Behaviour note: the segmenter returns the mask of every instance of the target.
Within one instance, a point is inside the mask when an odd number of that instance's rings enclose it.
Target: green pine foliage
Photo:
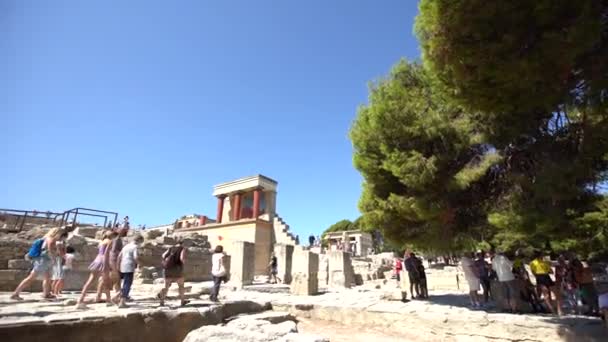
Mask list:
[[[608,172],[608,1],[526,0],[421,0],[415,27],[422,49],[422,63],[398,62],[386,77],[371,86],[368,104],[360,108],[350,133],[354,148],[354,165],[365,177],[359,205],[365,225],[380,228],[388,240],[399,245],[411,244],[420,249],[442,251],[489,245],[504,249],[523,248],[572,249],[586,256],[601,256],[607,251],[608,201],[600,191]]]

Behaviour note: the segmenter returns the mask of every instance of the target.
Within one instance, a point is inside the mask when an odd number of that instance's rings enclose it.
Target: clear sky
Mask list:
[[[302,240],[311,233],[317,234],[340,219],[356,219],[362,178],[352,165],[352,146],[347,135],[358,106],[367,102],[368,82],[385,75],[399,58],[417,59],[419,52],[412,26],[418,7],[415,0],[210,1],[96,0],[51,1],[5,0],[0,2],[0,97],[2,164],[0,168],[0,207],[60,211],[75,207],[90,207],[128,214],[134,224],[167,224],[183,214],[198,213],[214,217],[217,201],[211,194],[213,184],[260,173],[279,181],[277,211]]]

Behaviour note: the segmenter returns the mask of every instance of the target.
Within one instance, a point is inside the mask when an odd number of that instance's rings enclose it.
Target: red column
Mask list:
[[[241,217],[241,195],[242,194],[238,193],[236,194],[235,195],[234,205],[233,214],[233,220],[239,220]]]
[[[261,190],[259,189],[255,189],[253,193],[253,218],[256,220],[259,214],[260,200],[260,194]]]
[[[221,223],[222,221],[222,215],[224,206],[224,202],[225,196],[223,195],[219,195],[221,196],[218,196],[217,217],[216,215],[217,221],[217,223]]]

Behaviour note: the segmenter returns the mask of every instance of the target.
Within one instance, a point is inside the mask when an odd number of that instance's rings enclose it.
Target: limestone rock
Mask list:
[[[272,311],[268,311],[260,313],[243,316],[240,316],[231,322],[242,320],[256,320],[267,321],[273,324],[281,323],[287,321],[291,321],[296,322],[296,318],[288,312]]]
[[[310,334],[309,334],[290,333],[286,335],[279,341],[284,342],[330,342],[330,339],[321,336]]]
[[[270,321],[251,319],[244,317],[243,318],[239,318],[231,321],[226,324],[226,327],[232,329],[239,330],[262,331],[262,327],[266,325],[271,325]]]
[[[147,279],[153,279],[153,275],[156,271],[156,268],[151,266],[147,267],[140,267],[139,270],[139,274],[140,278]]]
[[[147,240],[153,240],[162,235],[163,235],[164,232],[160,230],[151,230],[146,232],[144,237],[146,241]]]
[[[25,270],[29,270],[32,266],[32,265],[31,261],[23,259],[14,259],[8,261],[8,269]]]
[[[261,325],[262,332],[273,337],[282,337],[290,333],[297,333],[297,326],[295,322],[291,321],[287,321],[277,324]]]
[[[72,234],[66,241],[68,245],[75,247],[75,248],[83,246],[87,244],[87,241],[85,237],[80,235],[74,234]],[[77,230],[79,229],[81,228],[77,228]]]
[[[63,307],[64,306],[73,306],[77,304],[77,300],[75,299],[67,299],[62,302]]]
[[[74,230],[73,235],[83,236],[84,237],[91,238],[95,238],[98,231],[103,230],[102,228],[98,227],[78,227]]]
[[[278,324],[272,324],[270,321],[264,320],[253,319],[246,317],[236,319],[230,322],[225,326],[205,326],[189,333],[183,342],[214,341],[248,341],[255,342],[278,341],[288,334],[297,332],[297,327],[295,322],[290,320],[282,322]]]
[[[155,240],[158,244],[167,245],[173,245],[177,242],[176,241],[174,238],[167,236],[160,236],[155,239]]]
[[[217,342],[221,341],[226,342],[263,342],[272,341],[273,339],[260,332],[233,329],[221,326],[202,326],[204,327],[191,331],[182,342]]]

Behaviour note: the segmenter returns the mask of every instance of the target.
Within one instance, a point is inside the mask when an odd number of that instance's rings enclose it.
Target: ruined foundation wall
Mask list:
[[[32,263],[24,258],[34,240],[45,231],[41,231],[41,233],[28,236],[9,234],[0,237],[0,291],[13,291],[17,286],[31,271]],[[84,284],[89,274],[88,267],[97,255],[99,240],[93,238],[101,232],[99,228],[93,229],[81,229],[71,234],[66,243],[75,248],[76,251],[72,269],[65,278],[64,290],[80,290]],[[186,281],[204,281],[211,280],[211,254],[206,237],[195,234],[184,236],[184,245],[187,249],[187,260],[185,270]],[[167,249],[175,243],[174,239],[164,236],[160,236],[155,232],[145,233],[146,240],[139,250],[140,262],[140,270],[145,268],[150,277],[156,272],[157,277],[162,276],[162,269],[161,265],[162,255]],[[36,281],[24,291],[41,291],[41,281]],[[131,238],[123,238],[125,245]]]

